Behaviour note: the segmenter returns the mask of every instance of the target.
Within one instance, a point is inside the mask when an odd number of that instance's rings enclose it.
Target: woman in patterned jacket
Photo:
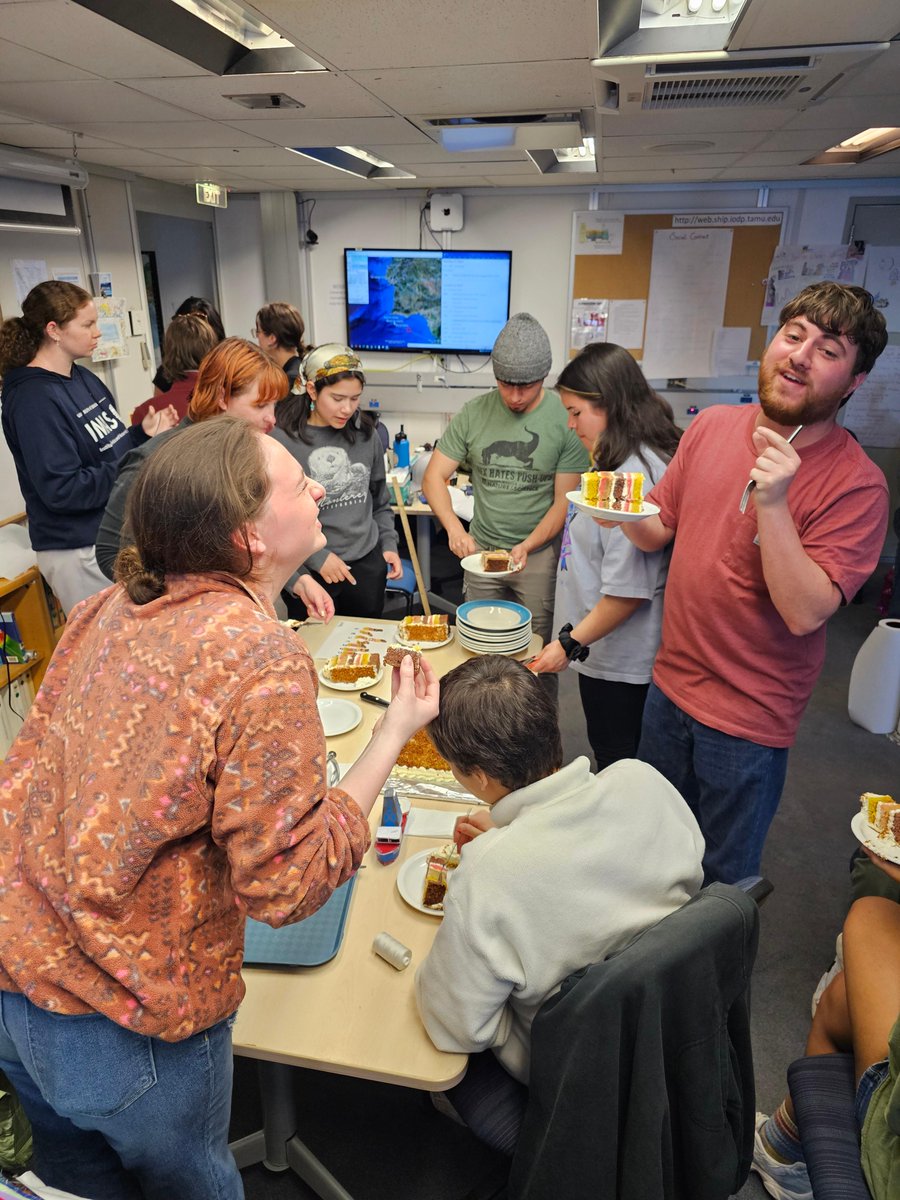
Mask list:
[[[241,1179],[227,1145],[231,1088],[231,1022],[244,993],[241,972],[245,916],[279,927],[315,912],[357,869],[369,842],[368,814],[405,740],[438,712],[438,684],[427,661],[414,678],[408,659],[395,675],[394,699],[367,749],[336,787],[327,787],[325,740],[317,712],[314,664],[301,639],[275,617],[272,600],[298,562],[324,543],[317,508],[323,493],[282,446],[237,419],[227,416],[187,428],[147,460],[128,498],[135,545],[121,555],[118,586],[85,602],[69,622],[38,696],[0,774],[0,1066],[12,1080],[33,1126],[36,1171],[48,1184],[102,1200],[242,1198]]]

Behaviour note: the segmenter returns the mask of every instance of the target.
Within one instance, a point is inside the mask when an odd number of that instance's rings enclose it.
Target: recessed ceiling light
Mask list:
[[[900,148],[900,127],[873,127],[856,134],[821,153],[805,161],[802,165],[853,165]]]

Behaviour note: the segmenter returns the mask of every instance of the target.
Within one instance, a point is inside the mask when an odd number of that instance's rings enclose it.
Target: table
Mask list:
[[[447,1090],[463,1077],[468,1056],[436,1050],[419,1020],[414,997],[414,972],[429,951],[439,920],[416,911],[404,902],[394,886],[398,867],[407,857],[441,840],[412,837],[403,840],[399,859],[392,865],[381,866],[369,848],[353,894],[344,940],[335,958],[325,965],[309,968],[244,968],[247,994],[240,1008],[233,1034],[234,1052],[259,1060],[265,1128],[231,1145],[240,1168],[262,1161],[271,1170],[293,1169],[324,1200],[353,1200],[297,1136],[291,1067],[300,1066],[433,1091]],[[358,694],[323,690],[322,696],[342,696],[359,704],[364,720],[355,730],[327,741],[342,763],[352,763],[362,750],[382,709],[358,700]],[[400,973],[371,951],[372,940],[382,930],[390,933],[414,952],[410,967]],[[427,653],[439,676],[472,655],[455,641]],[[327,634],[327,626],[307,623],[300,633],[314,657]],[[380,683],[366,690],[390,698],[390,671],[386,671]],[[382,806],[376,801],[370,822],[373,831],[379,822]],[[542,644],[536,635],[522,658],[535,654]],[[440,801],[416,800],[416,806],[444,808]],[[378,622],[391,629],[397,622]]]

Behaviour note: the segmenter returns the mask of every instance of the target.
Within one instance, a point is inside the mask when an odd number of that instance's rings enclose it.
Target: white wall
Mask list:
[[[262,237],[259,200],[257,195],[230,195],[228,208],[214,211],[221,307],[220,312],[226,332],[232,336],[249,337],[255,322],[256,313],[266,300],[263,270]]]

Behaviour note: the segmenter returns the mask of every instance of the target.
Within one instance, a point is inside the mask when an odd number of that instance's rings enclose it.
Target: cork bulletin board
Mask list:
[[[760,324],[767,274],[774,252],[781,239],[784,213],[766,210],[765,217],[771,224],[740,224],[741,219],[760,219],[754,214],[724,212],[693,218],[712,227],[731,229],[732,238],[723,326],[750,327],[749,361],[759,359],[766,345],[768,329]],[[607,300],[647,300],[649,295],[654,234],[656,230],[671,229],[676,215],[683,220],[684,214],[668,213],[624,214],[621,253],[577,253],[573,254],[571,299],[600,298]],[[642,361],[644,346],[626,346],[638,361]]]

